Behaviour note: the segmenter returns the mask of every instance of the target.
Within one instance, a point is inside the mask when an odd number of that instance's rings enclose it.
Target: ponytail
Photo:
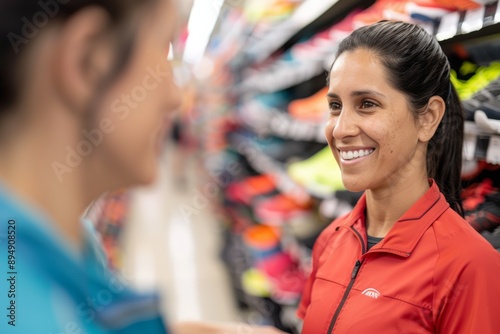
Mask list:
[[[428,146],[427,150],[427,169],[429,177],[433,178],[444,195],[451,208],[463,217],[463,208],[460,195],[461,191],[461,176],[462,158],[464,134],[464,116],[462,107],[457,93],[451,82],[449,85],[449,93],[446,99],[446,110],[442,120]]]

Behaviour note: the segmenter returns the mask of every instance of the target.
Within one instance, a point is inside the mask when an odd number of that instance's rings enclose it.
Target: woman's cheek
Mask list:
[[[333,119],[329,119],[326,124],[325,127],[325,136],[327,140],[328,143],[331,143],[333,138],[333,132],[335,125],[336,121]]]

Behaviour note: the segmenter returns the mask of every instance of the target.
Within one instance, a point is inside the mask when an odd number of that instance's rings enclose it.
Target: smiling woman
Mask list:
[[[496,306],[500,288],[496,282],[500,274],[500,255],[463,219],[460,198],[460,173],[464,120],[458,97],[450,81],[450,67],[447,59],[436,40],[422,29],[410,23],[382,21],[355,31],[341,43],[331,70],[327,97],[330,109],[330,117],[325,129],[327,141],[341,169],[343,183],[348,190],[365,192],[351,213],[333,222],[318,239],[313,251],[313,271],[308,281],[298,313],[304,320],[304,333],[496,333],[500,327],[500,314]],[[481,313],[471,307],[481,307]]]
[[[444,103],[441,98],[441,109],[435,109],[434,119],[426,127],[419,125],[410,112],[405,94],[391,85],[387,78],[386,71],[374,52],[362,48],[349,52],[343,53],[337,60],[332,68],[330,79],[330,90],[328,95],[331,115],[326,131],[327,138],[334,155],[342,170],[342,176],[345,186],[354,192],[368,189],[372,192],[379,192],[385,190],[396,192],[408,186],[407,182],[415,183],[420,178],[420,189],[414,189],[419,197],[428,189],[425,155],[427,143],[426,137],[419,141],[419,136],[434,132],[428,126],[437,126],[444,111]],[[401,170],[407,170],[411,175],[397,173]]]
[[[0,333],[85,333],[156,334],[167,332],[156,295],[139,295],[128,289],[126,282],[120,282],[104,265],[90,226],[80,222],[80,216],[92,201],[106,191],[151,183],[156,177],[158,160],[170,116],[180,104],[180,93],[174,82],[167,56],[175,33],[176,13],[173,0],[36,0],[0,1],[0,165],[0,245],[12,244],[9,273],[12,293],[0,290],[0,303],[4,312],[0,325]],[[223,333],[237,332],[238,326],[183,324],[175,327],[175,333]],[[272,329],[261,328],[254,333],[278,333]],[[16,222],[12,241],[12,227],[6,225],[8,221]],[[0,263],[1,275],[6,275],[5,262]]]

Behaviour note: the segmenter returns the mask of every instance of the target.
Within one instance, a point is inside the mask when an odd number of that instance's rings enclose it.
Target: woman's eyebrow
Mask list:
[[[385,95],[376,91],[372,90],[361,90],[359,91],[353,91],[351,94],[351,96],[369,95],[377,95],[382,97],[386,97]]]
[[[360,90],[358,91],[354,91],[349,95],[353,96],[370,95],[370,94],[375,95],[381,96],[382,97],[386,97],[385,95],[376,91],[370,90]],[[325,96],[332,98],[337,98],[340,97],[336,94],[332,92],[327,92],[329,93]]]

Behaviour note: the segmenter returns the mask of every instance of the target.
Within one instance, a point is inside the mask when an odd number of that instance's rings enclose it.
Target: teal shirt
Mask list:
[[[168,333],[162,319],[157,295],[140,295],[129,290],[127,280],[120,280],[105,267],[100,249],[94,241],[91,224],[85,224],[87,235],[85,251],[81,254],[76,254],[54,230],[42,213],[23,204],[8,193],[7,189],[0,185],[0,334],[84,334],[162,334]]]

